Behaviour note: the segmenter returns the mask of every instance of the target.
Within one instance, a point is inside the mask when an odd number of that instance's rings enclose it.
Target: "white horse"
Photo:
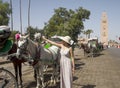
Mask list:
[[[55,46],[51,46],[50,48],[46,49],[40,44],[38,47],[35,42],[34,42],[30,39],[26,37],[25,39],[18,41],[18,46],[19,44],[18,48],[19,47],[17,51],[17,55],[18,53],[20,57],[21,56],[23,55],[24,57],[23,51],[27,51],[25,52],[29,53],[30,58],[27,58],[29,62],[30,61],[36,61],[38,62],[34,65],[35,71],[36,69],[37,79],[37,84],[36,88],[45,88],[44,79],[44,73],[43,75],[44,69],[44,65],[52,65],[53,69],[51,80],[51,83],[52,81],[55,85],[56,83],[58,74],[59,66],[59,56],[60,58],[59,53],[59,48]]]

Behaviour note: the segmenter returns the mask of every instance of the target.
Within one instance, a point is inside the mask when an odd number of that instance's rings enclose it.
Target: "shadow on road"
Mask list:
[[[93,85],[87,84],[89,85],[82,85],[82,87],[80,88],[95,88],[96,86],[97,85]]]
[[[81,59],[79,58],[75,58],[75,70],[77,70],[82,69],[85,64],[85,63],[79,61],[77,61]]]
[[[77,80],[79,78],[75,76],[73,77],[73,81]]]
[[[46,87],[44,88],[60,88],[60,81],[57,82],[56,85],[49,85],[51,84],[46,82],[50,81],[50,79],[52,75],[48,73],[49,74],[46,74],[45,73],[44,78],[46,85]],[[36,85],[36,81],[33,81],[28,84],[27,85],[25,88],[35,88],[37,84]]]
[[[79,88],[79,87],[82,88],[95,88],[97,86],[95,85],[90,84],[84,85],[73,83],[73,85],[78,86],[77,88]]]
[[[31,82],[24,88],[35,88],[36,86],[36,82],[34,81],[35,82]]]
[[[75,61],[77,61],[81,60],[81,58],[75,58]]]

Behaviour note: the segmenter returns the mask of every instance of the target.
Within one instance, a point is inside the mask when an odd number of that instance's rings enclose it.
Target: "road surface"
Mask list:
[[[120,48],[118,48],[112,47],[106,50],[109,52],[110,56],[112,56],[114,58],[119,58],[120,60]]]
[[[73,88],[120,88],[120,49],[114,48],[110,48],[102,51],[100,55],[101,56],[98,56],[93,58],[87,57],[89,58],[84,58],[83,52],[84,51],[77,48],[76,47],[74,54],[75,52],[75,68],[76,66],[74,77],[73,84]],[[23,88],[35,88],[36,84],[36,81],[34,80],[33,73],[33,68],[30,66],[23,65]],[[7,64],[4,64],[0,65],[1,68],[2,66],[6,68],[14,73],[13,67],[11,63]],[[46,88],[60,88],[59,83],[59,81],[57,85],[58,86],[49,86]]]

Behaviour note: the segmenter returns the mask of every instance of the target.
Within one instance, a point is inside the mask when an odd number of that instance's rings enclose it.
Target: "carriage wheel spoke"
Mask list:
[[[0,69],[0,88],[17,88],[17,83],[15,79],[13,74],[7,70],[5,69]]]

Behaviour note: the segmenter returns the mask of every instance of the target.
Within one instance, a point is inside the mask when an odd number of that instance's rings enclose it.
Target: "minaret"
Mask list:
[[[102,13],[101,24],[101,32],[100,36],[101,34],[100,39],[101,43],[105,44],[103,45],[108,45],[108,20],[106,12],[104,12]]]

